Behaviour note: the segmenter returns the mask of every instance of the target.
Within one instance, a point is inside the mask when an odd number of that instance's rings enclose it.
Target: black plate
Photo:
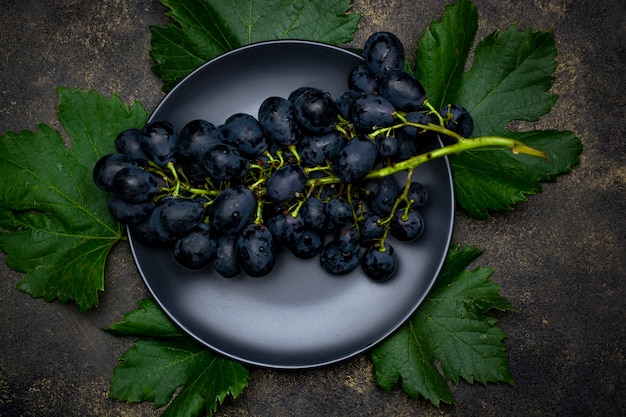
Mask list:
[[[202,344],[228,357],[248,364],[281,369],[309,368],[339,361],[368,349],[392,333],[413,313],[428,293],[442,266],[451,238],[454,208],[453,187],[448,159],[438,159],[417,169],[414,177],[430,190],[430,202],[423,211],[426,227],[421,239],[410,244],[393,243],[401,260],[396,274],[389,282],[377,283],[370,280],[358,270],[346,276],[330,276],[321,269],[318,258],[305,261],[296,258],[285,250],[280,252],[275,269],[267,276],[258,279],[242,275],[232,279],[222,278],[209,267],[196,273],[179,266],[173,258],[171,249],[147,247],[129,236],[134,257],[147,286],[164,311],[187,333]],[[291,91],[302,86],[319,87],[337,97],[347,89],[347,77],[350,70],[362,61],[359,56],[338,47],[306,41],[285,40],[253,44],[222,55],[197,69],[171,91],[152,114],[151,120],[169,120],[179,129],[192,119],[201,118],[218,125],[235,112],[244,112],[256,116],[260,103],[268,96],[288,96]]]

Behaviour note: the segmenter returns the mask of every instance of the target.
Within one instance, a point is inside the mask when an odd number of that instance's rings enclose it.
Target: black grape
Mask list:
[[[207,173],[212,179],[222,181],[228,181],[242,179],[245,175],[249,167],[249,160],[240,154],[236,148],[230,145],[222,143],[222,144],[215,145],[206,152],[203,159],[203,166]]]
[[[402,140],[405,139],[415,141],[419,136],[424,134],[425,130],[412,126],[404,126],[395,130],[397,137]],[[428,116],[418,111],[411,111],[406,114],[405,118],[408,122],[420,124],[424,125],[428,124],[430,120]]]
[[[203,220],[204,214],[204,207],[198,201],[187,198],[171,198],[162,204],[160,215],[162,223],[167,230],[174,234],[180,235],[185,234],[193,229]]]
[[[130,203],[113,193],[109,199],[109,210],[113,218],[122,223],[129,225],[137,224],[145,219],[149,216],[156,206],[153,200],[149,200],[137,203]]]
[[[177,237],[165,228],[161,220],[160,214],[162,205],[158,203],[148,218],[132,226],[133,234],[135,236],[142,242],[151,246],[165,245],[173,243]]]
[[[376,147],[378,154],[384,157],[389,157],[393,156],[398,153],[399,147],[399,143],[396,137],[390,135],[386,136],[380,135],[376,137]]]
[[[152,174],[136,166],[131,166],[123,168],[117,172],[113,178],[113,192],[126,201],[132,203],[138,203],[152,199],[157,193],[159,189],[157,178]]]
[[[320,254],[320,264],[324,270],[333,275],[341,275],[346,274],[354,270],[359,264],[361,250],[359,246],[356,246],[351,252],[342,252],[339,248],[338,242],[330,241],[323,248]]]
[[[306,228],[304,228],[298,240],[292,245],[288,246],[289,249],[296,257],[304,259],[309,259],[320,253],[324,245],[324,234],[321,230],[317,230]]]
[[[259,108],[258,115],[258,119],[270,141],[282,148],[297,144],[302,136],[296,118],[295,110],[292,102],[281,97],[269,97],[263,101]]]
[[[295,98],[293,102],[298,121],[303,128],[312,133],[319,134],[331,132],[336,125],[338,112],[337,107],[335,103],[328,92],[315,88],[311,88],[305,90]]]
[[[259,224],[250,224],[242,230],[237,240],[237,258],[240,268],[247,274],[254,277],[260,277],[266,275],[273,269],[276,259],[276,250],[272,234],[266,226]]]
[[[215,199],[210,208],[210,221],[212,226],[220,232],[230,234],[237,233],[243,229],[246,225],[251,223],[256,215],[257,203],[256,199],[250,190],[241,185],[237,185],[222,191]]]
[[[381,222],[381,217],[375,214],[369,213],[365,218],[361,227],[360,234],[360,241],[365,244],[375,240],[381,239],[384,235],[385,230],[385,226]]]
[[[474,124],[473,119],[468,110],[461,106],[455,104],[451,104],[443,107],[440,112],[440,114],[444,120],[444,127],[455,132],[464,137],[470,137],[474,128]]]
[[[93,180],[97,187],[104,191],[109,192],[113,191],[113,180],[116,174],[123,168],[134,166],[137,164],[127,155],[119,153],[111,153],[113,154],[108,154],[100,158],[96,163],[93,170]]]
[[[334,240],[337,244],[339,249],[343,252],[350,252],[355,249],[359,245],[360,235],[358,227],[356,226],[354,222],[348,222],[336,231],[334,236]]]
[[[384,97],[398,109],[407,112],[419,110],[422,106],[426,97],[424,88],[421,84],[413,75],[406,71],[401,69],[392,69],[385,72],[378,81],[378,91],[380,95]]]
[[[401,69],[404,64],[405,54],[403,45],[399,38],[393,33],[383,31],[374,33],[368,37],[365,43],[363,51],[363,55],[365,62],[372,73],[377,77],[382,76],[385,71],[392,69]]]
[[[340,116],[347,120],[350,116],[349,115],[350,108],[355,99],[364,95],[363,93],[352,90],[347,90],[335,100],[337,107]]]
[[[284,210],[266,220],[266,224],[273,236],[276,243],[284,245],[288,247],[294,245],[297,240],[299,240],[304,229],[304,222],[300,214],[294,217],[288,210]]]
[[[217,242],[215,237],[209,226],[204,223],[201,223],[176,242],[174,248],[174,258],[182,265],[193,270],[198,270],[210,264],[216,252]]]
[[[348,77],[348,89],[365,94],[373,94],[377,92],[378,85],[377,82],[377,78],[370,70],[366,64],[360,64],[353,68]]]
[[[393,176],[387,176],[385,177],[369,180],[366,185],[367,189],[371,190],[371,195],[367,196],[366,200],[369,208],[372,212],[382,217],[386,217],[390,214],[395,202],[400,195],[402,190],[395,177]]]
[[[423,184],[414,181],[410,184],[408,193],[407,198],[412,202],[410,207],[416,208],[420,208],[424,207],[427,203],[429,198],[429,193],[427,188]]]
[[[292,102],[292,103],[301,95],[305,92],[309,90],[317,90],[317,88],[312,87],[308,86],[304,86],[296,89],[291,92],[288,97],[288,100]]]
[[[178,134],[171,123],[164,121],[156,121],[146,124],[142,130],[141,146],[147,157],[156,164],[162,167],[166,166],[169,162],[174,162],[178,144]]]
[[[326,230],[330,233],[335,231],[348,221],[353,220],[353,208],[345,198],[341,197],[336,197],[331,199],[325,204],[326,214]]]
[[[326,216],[325,205],[320,198],[311,196],[305,201],[300,210],[300,214],[303,220],[305,227],[316,230],[322,230],[325,228],[326,220]]]
[[[213,124],[205,120],[197,119],[189,122],[182,128],[179,134],[178,155],[181,160],[201,163],[204,155],[209,149],[215,145],[222,143],[223,138],[221,130]]]
[[[309,166],[319,166],[323,165],[328,161],[336,156],[338,152],[342,149],[346,142],[344,138],[333,131],[332,132],[316,135],[307,134],[303,138],[298,147],[298,151],[300,155]]]
[[[361,268],[368,277],[376,281],[385,281],[392,277],[396,271],[398,262],[397,254],[393,246],[386,242],[384,251],[377,245],[373,245],[367,248],[361,258]]]
[[[236,113],[227,118],[221,128],[224,142],[236,148],[240,154],[248,158],[252,158],[260,155],[268,149],[268,143],[263,128],[259,122],[254,116],[244,113]]]
[[[141,165],[146,165],[149,159],[145,152],[143,151],[141,143],[143,134],[141,129],[133,128],[128,128],[119,133],[114,142],[116,151],[119,153],[126,155],[136,162]]]
[[[360,96],[354,100],[349,110],[349,119],[354,124],[357,129],[366,130],[368,131],[374,128],[387,127],[393,125],[395,119],[394,114],[395,108],[388,100],[381,96],[374,94]]]
[[[331,166],[336,175],[345,183],[353,183],[362,180],[372,169],[376,161],[377,154],[376,143],[366,135],[359,135],[349,141],[345,145],[332,161]]]
[[[420,237],[424,230],[424,219],[418,211],[400,209],[395,212],[390,225],[390,232],[397,240],[409,242],[413,241]]]
[[[216,272],[226,278],[231,278],[239,274],[241,271],[237,258],[237,235],[233,234],[223,234],[217,239],[215,256],[213,259],[213,265]]]
[[[302,193],[307,182],[307,178],[302,167],[297,164],[288,164],[279,169],[270,176],[266,183],[266,195],[271,201],[281,202],[289,200]]]

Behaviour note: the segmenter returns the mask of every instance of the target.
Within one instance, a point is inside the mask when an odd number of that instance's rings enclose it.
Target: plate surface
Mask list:
[[[173,321],[200,343],[228,357],[251,365],[284,369],[308,368],[340,361],[368,349],[392,333],[412,314],[427,295],[442,266],[451,238],[454,210],[454,200],[451,173],[447,159],[438,159],[417,168],[414,178],[428,187],[430,194],[429,204],[422,211],[425,222],[425,231],[421,238],[410,244],[393,243],[399,255],[399,270],[391,280],[381,283],[372,282],[359,269],[345,276],[333,276],[324,272],[317,257],[303,262],[284,249],[278,255],[276,266],[268,276],[254,279],[243,274],[231,279],[221,278],[211,267],[194,272],[177,265],[170,248],[149,248],[130,236],[130,243],[136,262],[146,284],[156,300]],[[242,112],[256,116],[259,105],[268,96],[286,96],[300,86],[312,86],[328,91],[335,98],[347,89],[347,76],[351,69],[362,61],[359,56],[340,48],[307,41],[273,41],[250,45],[222,55],[197,69],[171,91],[152,114],[151,120],[168,120],[179,130],[190,120],[201,118],[218,125],[233,113]]]

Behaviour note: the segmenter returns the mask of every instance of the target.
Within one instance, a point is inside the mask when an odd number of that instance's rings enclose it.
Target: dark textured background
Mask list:
[[[412,401],[399,389],[384,394],[375,384],[369,359],[365,354],[332,366],[309,371],[287,372],[251,369],[250,385],[238,400],[227,399],[216,416],[607,416],[626,410],[625,378],[626,370],[626,231],[624,219],[626,204],[626,174],[625,83],[626,3],[621,0],[476,0],[480,21],[479,38],[511,24],[553,31],[559,52],[554,91],[561,97],[551,112],[536,127],[575,131],[585,148],[580,164],[570,174],[544,186],[543,193],[517,205],[513,212],[498,213],[487,220],[474,220],[462,212],[457,213],[453,242],[486,249],[476,265],[495,267],[493,278],[518,311],[499,315],[500,325],[510,335],[506,341],[515,385],[471,385],[463,382],[452,387],[456,403],[436,408],[424,401]],[[59,128],[56,118],[56,86],[92,88],[104,95],[119,94],[125,103],[140,100],[150,112],[163,96],[159,79],[151,73],[149,25],[166,25],[165,8],[156,0],[47,1],[35,0],[4,0],[0,20],[0,131],[35,130],[38,121]],[[130,405],[107,399],[109,380],[118,357],[131,346],[133,340],[114,337],[100,330],[136,307],[136,301],[148,296],[125,242],[115,247],[108,261],[106,287],[98,308],[81,315],[72,304],[62,305],[32,298],[14,289],[21,276],[0,263],[0,416],[159,416],[150,403]],[[356,0],[353,11],[364,14],[355,44],[360,45],[373,30],[392,30],[400,36],[408,50],[413,50],[426,24],[442,15],[444,1]]]

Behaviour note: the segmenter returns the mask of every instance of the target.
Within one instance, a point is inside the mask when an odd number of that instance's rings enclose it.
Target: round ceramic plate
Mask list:
[[[309,368],[339,361],[364,351],[387,337],[408,319],[427,295],[439,272],[447,252],[452,232],[454,201],[451,173],[447,158],[429,162],[416,170],[414,179],[424,184],[430,192],[429,204],[422,211],[426,230],[417,241],[407,244],[391,241],[400,256],[397,274],[387,282],[377,283],[367,278],[359,269],[345,276],[330,276],[320,266],[318,257],[306,261],[296,258],[287,250],[280,251],[274,271],[263,278],[253,278],[243,274],[231,279],[222,278],[210,267],[197,271],[190,271],[176,264],[171,249],[149,247],[130,236],[130,243],[136,262],[146,284],[160,306],[181,328],[200,343],[230,358],[252,365],[285,369]],[[300,86],[316,87],[328,91],[335,98],[347,89],[347,78],[351,69],[362,61],[361,57],[338,47],[313,42],[284,40],[253,44],[222,55],[197,69],[174,88],[152,114],[151,120],[168,120],[179,130],[192,119],[204,119],[218,125],[233,113],[244,112],[256,116],[259,105],[268,96],[286,96]],[[441,145],[433,142],[431,149]]]

